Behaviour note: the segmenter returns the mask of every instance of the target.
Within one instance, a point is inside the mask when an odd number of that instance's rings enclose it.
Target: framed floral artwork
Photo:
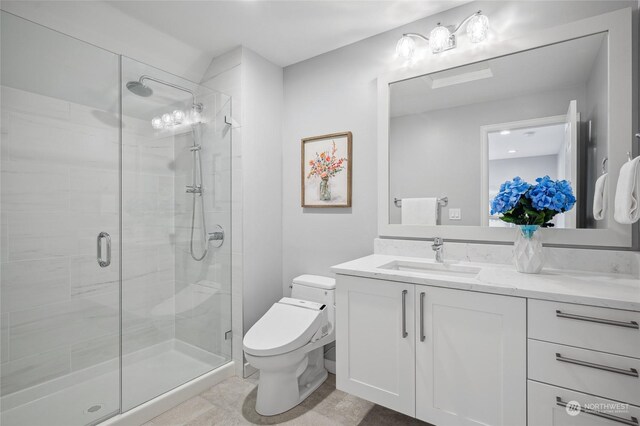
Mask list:
[[[301,203],[302,207],[324,208],[351,207],[352,165],[352,132],[344,132],[306,138],[301,140]]]

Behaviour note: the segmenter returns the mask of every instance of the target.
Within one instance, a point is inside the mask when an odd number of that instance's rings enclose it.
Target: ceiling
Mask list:
[[[11,13],[3,15],[2,59],[4,64],[1,78],[4,85],[113,112],[117,110],[119,93],[117,57],[114,52],[151,64],[192,81],[200,81],[213,58],[242,44],[276,64],[286,66],[312,57],[464,3],[469,1],[404,1],[400,0],[376,1],[131,1],[51,1],[2,1],[2,9]],[[161,110],[161,105],[151,105],[163,101],[166,105],[176,91],[161,98],[162,87],[154,87],[158,95],[151,98],[127,98],[127,114],[146,119]],[[140,64],[126,60],[123,79],[136,79],[139,75],[152,72]],[[188,86],[188,81],[165,73],[164,79]],[[163,73],[158,68],[151,73],[155,75]],[[107,49],[98,49],[79,40]],[[59,31],[53,33],[40,25]],[[31,20],[25,21],[11,14]]]
[[[511,98],[528,94],[548,91],[557,89],[582,86],[587,82],[601,48],[606,48],[606,34],[600,33],[527,51],[453,69],[392,84],[390,92],[392,117],[422,113],[430,111]]]
[[[299,62],[422,18],[469,2],[460,0],[436,1],[432,0],[338,1],[261,1],[115,1],[107,3],[128,15],[214,57],[226,52],[239,45],[244,45],[274,63],[283,67]]]
[[[488,134],[489,150],[489,160],[522,158],[525,157],[533,157],[553,155],[557,155],[564,146],[565,134],[565,123],[546,125],[541,126],[516,129],[511,130],[509,134],[503,134],[499,132],[493,132]]]

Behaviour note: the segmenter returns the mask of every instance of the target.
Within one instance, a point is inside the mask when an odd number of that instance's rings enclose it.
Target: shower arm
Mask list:
[[[191,94],[193,101],[193,106],[201,108],[201,104],[197,104],[195,93],[191,90],[175,84],[165,81],[147,75],[143,75],[139,78],[139,82],[144,85],[144,81],[147,80],[153,81],[160,84],[171,87],[184,92]]]

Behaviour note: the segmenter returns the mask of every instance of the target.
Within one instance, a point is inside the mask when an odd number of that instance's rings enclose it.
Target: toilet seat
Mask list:
[[[263,317],[254,324],[244,337],[244,351],[255,356],[269,356],[278,355],[293,351],[309,343],[318,330],[323,326],[327,319],[324,305],[312,302],[289,298],[285,297],[271,307]]]

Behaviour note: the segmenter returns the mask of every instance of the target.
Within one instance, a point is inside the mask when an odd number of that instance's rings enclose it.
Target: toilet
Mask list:
[[[270,308],[251,328],[244,337],[243,345],[247,361],[260,371],[256,405],[256,410],[260,415],[271,416],[285,412],[302,402],[326,380],[328,373],[324,365],[324,345],[335,341],[335,280],[324,276],[302,275],[293,279],[291,297],[284,297]]]

